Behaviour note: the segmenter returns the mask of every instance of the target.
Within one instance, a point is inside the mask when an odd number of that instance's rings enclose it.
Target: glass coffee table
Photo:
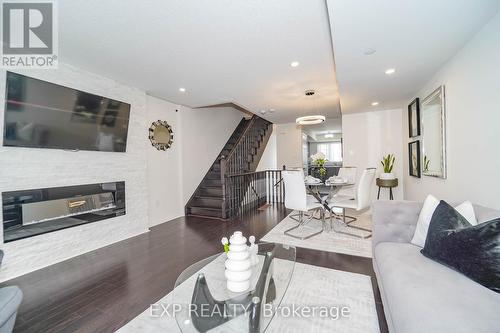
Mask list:
[[[292,277],[296,258],[296,251],[294,247],[280,244],[266,243],[260,243],[258,255],[259,263],[252,267],[251,287],[247,292],[235,293],[228,290],[226,286],[226,279],[224,274],[226,257],[225,253],[214,255],[198,262],[185,269],[177,279],[173,292],[173,303],[176,308],[174,312],[177,325],[183,333],[200,332],[244,332],[257,333],[264,332],[269,325],[286,292]]]

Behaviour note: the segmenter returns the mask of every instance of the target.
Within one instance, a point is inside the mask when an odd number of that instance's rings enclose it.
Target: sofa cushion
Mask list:
[[[427,257],[458,271],[486,287],[500,293],[500,219],[496,219],[473,226],[457,211],[444,201],[441,201],[434,213],[430,224],[425,246],[420,252]]]
[[[374,252],[374,262],[387,316],[391,330],[398,333],[421,332],[431,333],[452,332],[496,332],[500,326],[500,317],[497,312],[500,307],[500,294],[486,288],[453,270],[427,258],[420,253],[420,247],[407,243],[382,242],[377,245]]]
[[[435,211],[441,201],[431,195],[428,195],[424,203],[421,211],[419,215],[414,235],[411,241],[412,244],[424,247],[428,232],[429,226]],[[478,223],[475,214],[473,205],[470,201],[466,201],[455,207],[456,211],[462,215],[471,225],[477,225]]]

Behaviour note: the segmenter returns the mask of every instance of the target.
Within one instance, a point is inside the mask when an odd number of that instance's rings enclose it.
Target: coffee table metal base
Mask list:
[[[199,274],[196,283],[191,304],[196,308],[200,308],[203,306],[209,310],[212,315],[208,316],[192,315],[192,322],[198,331],[202,332],[206,332],[225,323],[230,320],[249,311],[249,320],[248,333],[260,333],[260,322],[262,307],[262,300],[264,300],[264,304],[268,303],[274,300],[276,296],[276,290],[273,279],[270,273],[271,265],[273,256],[273,252],[268,252],[264,260],[264,264],[255,289],[253,292],[223,301],[217,301],[212,295],[208,287],[204,274]],[[234,313],[230,311],[228,313],[227,309],[233,309]]]

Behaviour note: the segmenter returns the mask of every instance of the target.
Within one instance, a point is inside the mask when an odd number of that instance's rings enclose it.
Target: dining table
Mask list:
[[[324,209],[332,214],[336,215],[328,205],[329,201],[342,187],[347,186],[351,186],[355,184],[347,181],[335,181],[328,179],[324,183],[323,181],[311,180],[306,180],[305,183],[306,188],[311,195],[319,202],[323,204]],[[321,198],[320,187],[322,186],[326,186],[330,188],[329,193],[326,198]]]

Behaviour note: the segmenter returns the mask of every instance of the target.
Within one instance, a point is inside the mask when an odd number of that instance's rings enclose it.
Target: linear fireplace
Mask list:
[[[8,242],[37,235],[98,221],[118,216],[125,214],[125,182],[118,182],[94,184],[15,191],[2,193],[4,242]]]

